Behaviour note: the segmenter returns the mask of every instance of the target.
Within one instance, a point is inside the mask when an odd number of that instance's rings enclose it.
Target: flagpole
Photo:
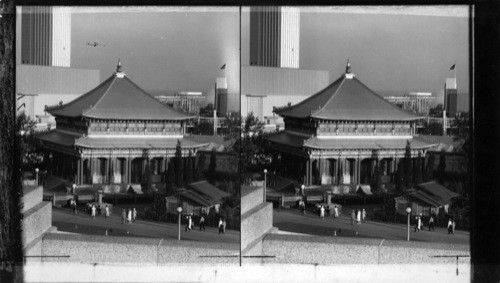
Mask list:
[[[456,73],[457,67],[455,62],[454,67],[455,65],[454,69],[455,79],[455,83],[456,85],[455,86],[457,90],[458,93],[458,84],[456,78]]]

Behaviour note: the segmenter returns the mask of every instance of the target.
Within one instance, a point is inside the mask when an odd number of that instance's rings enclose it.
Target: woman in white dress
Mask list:
[[[132,220],[132,210],[129,209],[128,211],[127,218],[128,223],[130,224]]]
[[[360,224],[361,222],[361,212],[359,209],[357,212],[357,217],[356,221],[357,219],[357,224]]]

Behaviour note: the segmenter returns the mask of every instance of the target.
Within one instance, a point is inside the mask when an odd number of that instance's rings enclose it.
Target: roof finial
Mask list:
[[[347,58],[346,71],[345,72],[346,74],[351,73],[350,66],[349,58],[348,60]]]
[[[117,66],[117,73],[118,73],[122,72],[121,67],[122,69],[120,58],[119,58]]]

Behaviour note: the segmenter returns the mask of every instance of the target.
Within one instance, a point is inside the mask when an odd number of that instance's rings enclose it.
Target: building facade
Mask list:
[[[53,175],[72,180],[78,184],[112,184],[126,188],[131,184],[158,183],[165,181],[165,173],[176,150],[177,142],[181,143],[183,159],[195,157],[197,149],[205,145],[185,137],[185,127],[188,120],[195,117],[175,110],[159,101],[132,82],[122,71],[119,63],[116,73],[92,90],[68,103],[49,107],[45,110],[56,117],[57,128],[36,136],[41,142],[45,151],[45,160]]]
[[[287,68],[299,68],[300,38],[300,15],[299,8],[291,7],[267,7],[250,7],[250,65],[261,66]]]
[[[436,101],[436,97],[433,97],[431,93],[425,92],[411,92],[403,96],[393,96],[385,97],[386,100],[397,105],[406,110],[412,111],[412,112],[425,115],[429,114],[429,111],[431,107],[432,102]]]
[[[274,154],[277,168],[284,168],[282,174],[308,185],[338,185],[342,184],[355,186],[372,183],[377,165],[383,170],[382,182],[391,183],[399,162],[404,156],[407,143],[411,145],[411,153],[415,166],[418,158],[425,157],[426,150],[434,146],[415,137],[415,123],[423,118],[400,108],[392,104],[368,88],[352,74],[348,63],[345,74],[324,89],[295,105],[287,106],[274,110],[277,114],[284,118],[285,130],[267,137]]]
[[[274,116],[273,107],[279,107],[287,105],[289,103],[296,104],[327,86],[329,81],[329,71],[308,70],[284,68],[277,68],[254,66],[241,66],[241,112],[244,117],[250,112],[253,112],[255,117],[262,121]]]
[[[64,7],[29,6],[19,7],[22,12],[17,14],[21,17],[22,34],[20,42],[21,50],[21,64],[66,67],[70,67],[71,59],[71,13],[70,8]]]

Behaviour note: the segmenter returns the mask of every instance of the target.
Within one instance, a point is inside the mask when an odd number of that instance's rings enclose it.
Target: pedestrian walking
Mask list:
[[[202,229],[205,230],[205,220],[203,214],[200,219],[200,222],[199,226],[200,224],[199,230],[201,231]]]
[[[76,201],[73,199],[72,198],[71,204],[73,211],[74,214],[77,214],[77,208]]]
[[[366,213],[365,209],[362,209],[362,222],[365,222],[366,214]]]
[[[448,234],[451,234],[453,231],[453,224],[451,218],[450,218],[448,222],[448,226],[447,224],[448,230]]]
[[[225,234],[226,226],[226,221],[227,220],[223,219],[223,234]]]
[[[96,210],[97,208],[97,215],[101,215],[101,206],[99,205],[98,204]]]
[[[137,211],[134,207],[133,209],[132,216],[132,221],[135,222],[136,220],[137,215]]]
[[[357,213],[357,219],[356,217],[357,224],[360,224],[361,222],[361,212],[358,208]]]
[[[128,209],[127,218],[128,224],[130,224],[132,220],[132,210],[130,209]]]
[[[96,213],[96,209],[95,205],[92,205],[91,210],[91,216],[94,220],[95,218]]]
[[[334,218],[340,217],[339,216],[338,207],[336,206],[334,206]]]
[[[75,195],[76,193],[76,185],[74,182],[72,185],[72,194]]]
[[[106,205],[105,208],[105,216],[106,218],[110,217],[110,213],[108,205]]]
[[[419,217],[417,216],[415,216],[415,223],[414,232],[418,232],[419,230],[419,226],[418,221]]]
[[[418,231],[421,231],[422,227],[422,223],[423,225],[422,220],[422,216],[419,216],[418,219],[417,223],[418,221]]]
[[[219,233],[219,234],[223,233],[223,222],[221,218],[220,217],[218,225]]]
[[[429,231],[431,231],[431,228],[433,232],[434,230],[434,219],[432,215],[431,214],[429,221]]]
[[[122,224],[125,224],[126,219],[127,215],[126,211],[127,210],[123,209],[122,214]]]
[[[190,215],[186,216],[186,222],[185,231],[189,231],[191,230],[192,220]]]
[[[302,196],[305,196],[305,186],[303,183],[301,186],[301,192],[300,192]]]
[[[320,219],[323,220],[325,216],[325,209],[321,204],[320,209]]]
[[[300,200],[299,203],[300,208],[302,212],[302,214],[306,215],[304,214],[306,214],[305,205],[305,204],[303,200]]]
[[[356,214],[354,210],[352,210],[351,215],[351,225],[355,225],[354,224],[356,216]]]
[[[452,221],[452,234],[454,234],[456,223],[454,218]]]

